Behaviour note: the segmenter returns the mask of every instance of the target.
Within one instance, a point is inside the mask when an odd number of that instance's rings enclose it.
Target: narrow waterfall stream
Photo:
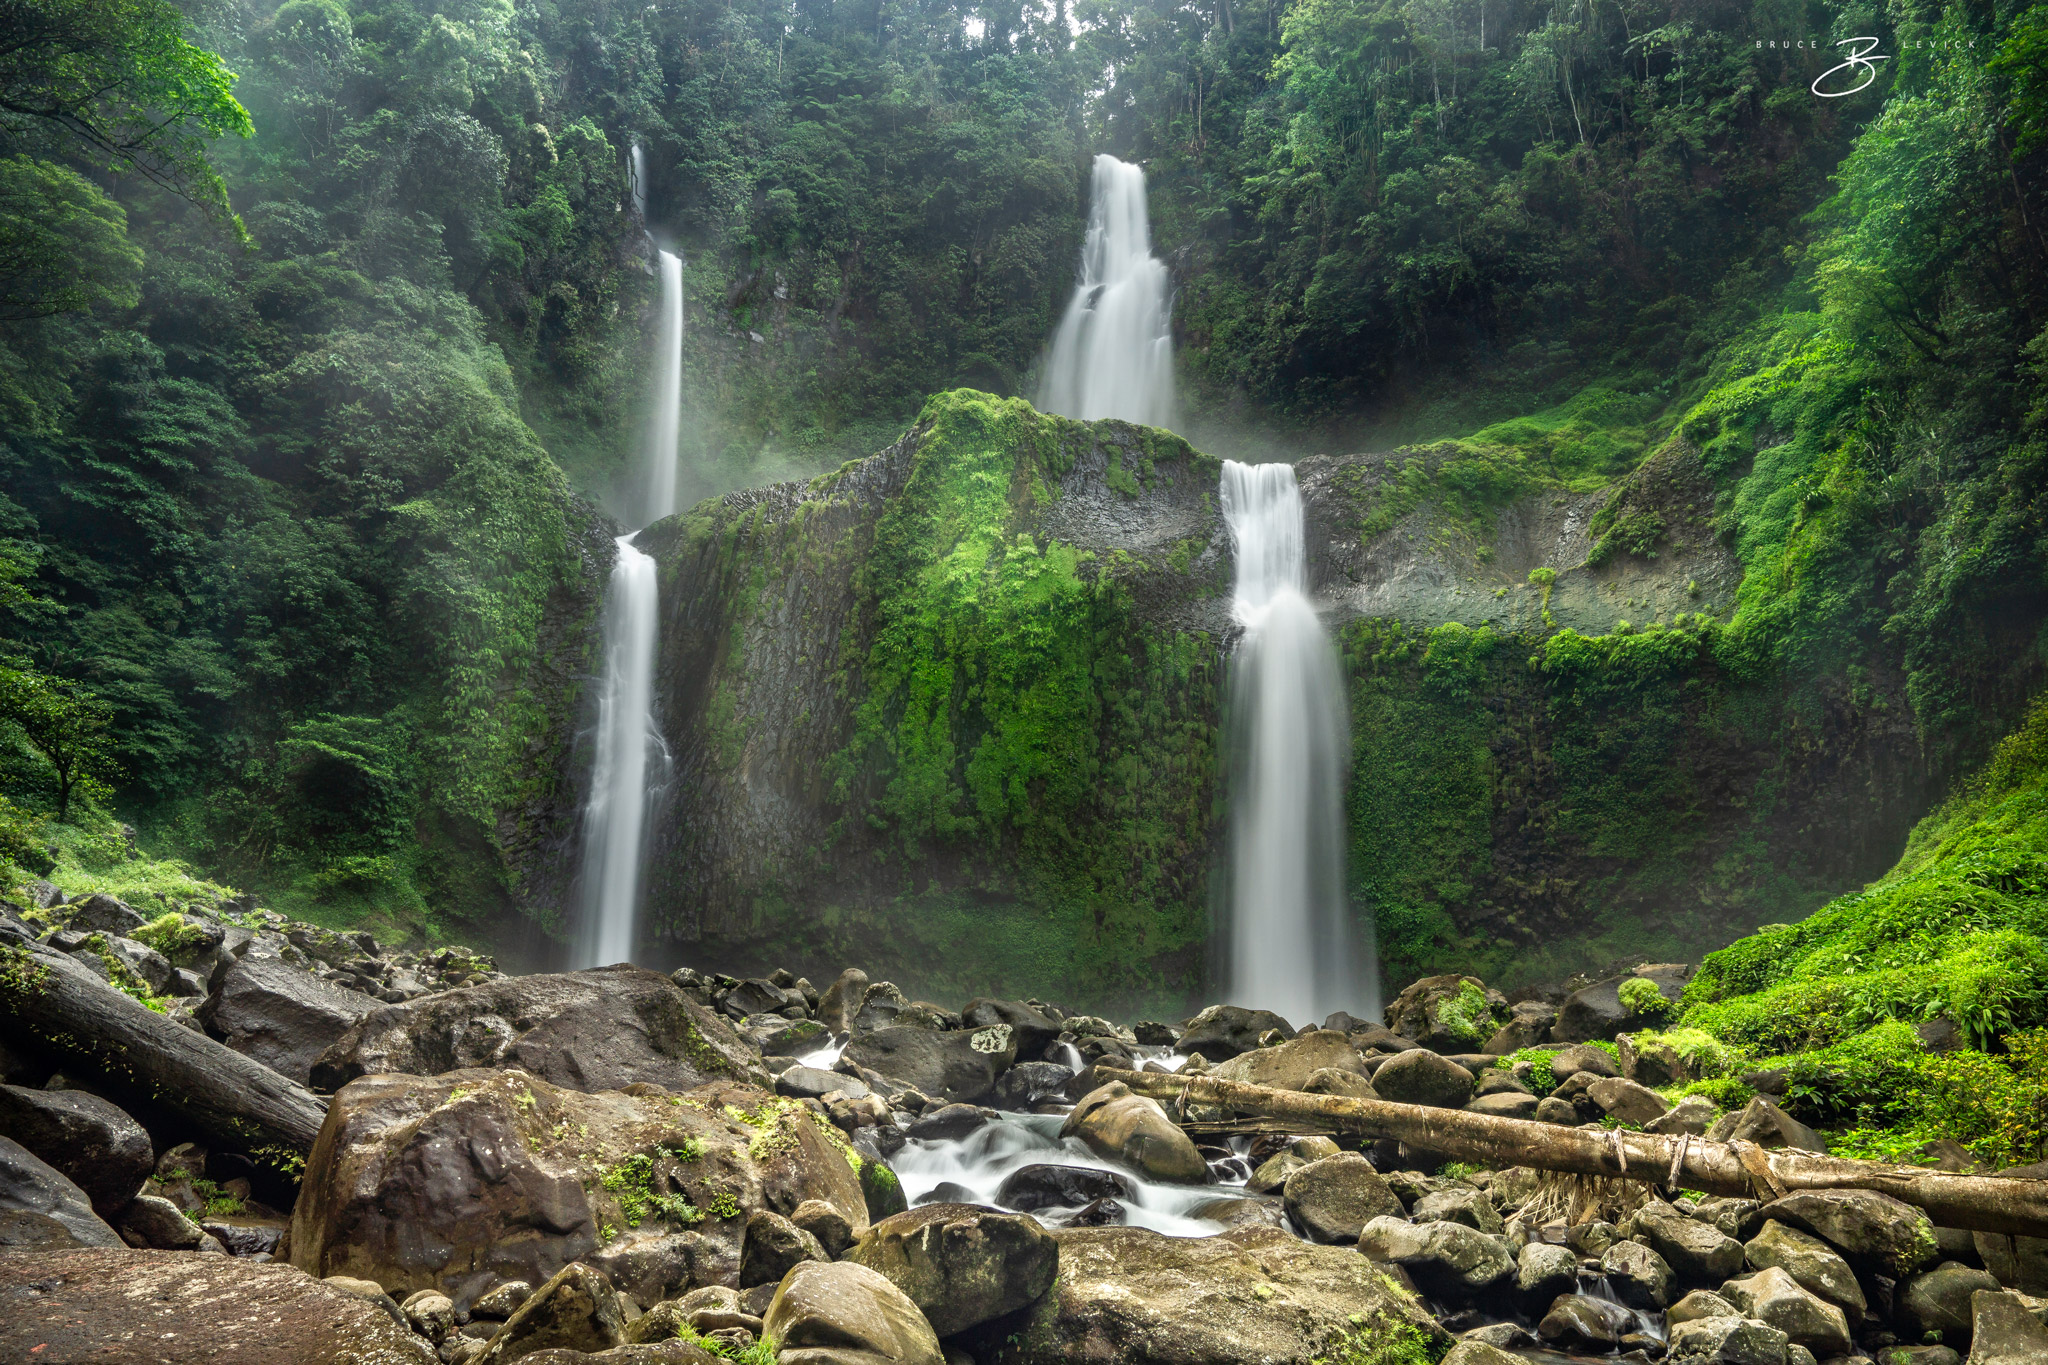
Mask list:
[[[580,968],[630,961],[634,947],[640,877],[650,783],[666,768],[667,752],[655,723],[652,707],[658,596],[656,562],[624,536],[617,538],[618,557],[610,577],[604,621],[605,672],[600,693],[596,760],[584,815],[583,894],[573,966]]]
[[[1153,426],[1171,426],[1175,417],[1170,282],[1166,265],[1151,254],[1144,171],[1104,153],[1094,162],[1091,209],[1078,284],[1051,343],[1037,401],[1039,410],[1084,419],[1117,418]]]
[[[1352,930],[1345,884],[1343,792],[1350,761],[1348,713],[1335,653],[1307,596],[1302,504],[1293,469],[1285,464],[1247,465],[1226,460],[1221,481],[1222,508],[1237,552],[1233,610],[1246,631],[1231,664],[1228,716],[1231,729],[1231,928],[1228,978],[1234,1003],[1272,1010],[1302,1026],[1342,1009],[1376,1020],[1380,1004],[1372,937]]]
[[[682,353],[686,334],[683,261],[679,254],[656,247],[661,290],[653,366],[653,400],[648,419],[641,525],[648,525],[674,513],[677,495],[682,385]]]

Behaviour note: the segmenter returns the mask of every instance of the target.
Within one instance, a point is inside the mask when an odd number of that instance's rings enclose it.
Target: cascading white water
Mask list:
[[[1347,710],[1335,653],[1308,598],[1301,499],[1292,467],[1284,464],[1248,465],[1226,460],[1221,481],[1222,508],[1236,551],[1234,614],[1246,630],[1231,665],[1229,709],[1232,743],[1230,999],[1243,1006],[1273,1010],[1297,1025],[1315,1023],[1340,1008],[1376,1020],[1381,1010],[1370,925],[1361,936],[1352,929],[1345,886],[1343,792],[1351,758]]]
[[[682,389],[682,358],[685,330],[683,261],[678,254],[657,247],[661,292],[655,351],[653,405],[649,413],[645,462],[644,525],[661,519],[675,512]]]
[[[1036,406],[1042,411],[1083,419],[1117,418],[1164,428],[1173,425],[1175,403],[1170,326],[1171,300],[1167,267],[1151,255],[1144,171],[1104,153],[1094,161],[1091,210],[1078,284],[1050,346]]]
[[[634,947],[641,862],[650,784],[667,762],[667,752],[654,719],[652,707],[658,595],[656,562],[624,536],[617,538],[618,557],[610,578],[604,625],[606,671],[600,696],[596,761],[584,815],[583,902],[573,966],[578,969],[629,961]]]

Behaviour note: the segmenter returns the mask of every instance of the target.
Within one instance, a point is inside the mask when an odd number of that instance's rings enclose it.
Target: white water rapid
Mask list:
[[[656,247],[661,288],[653,371],[653,404],[649,412],[645,456],[643,524],[650,524],[672,514],[676,510],[682,389],[682,357],[685,333],[683,261],[678,254]]]
[[[1173,425],[1175,403],[1170,326],[1171,300],[1167,267],[1151,254],[1144,171],[1106,154],[1097,156],[1093,172],[1091,210],[1077,287],[1050,346],[1037,403],[1041,411],[1084,419],[1117,418],[1164,428]]]
[[[1248,465],[1226,460],[1221,481],[1222,507],[1236,552],[1234,612],[1246,631],[1231,663],[1229,709],[1232,743],[1230,998],[1236,1004],[1275,1011],[1299,1027],[1316,1023],[1338,1009],[1376,1020],[1381,1011],[1370,926],[1361,941],[1351,926],[1345,883],[1343,793],[1351,759],[1347,709],[1335,653],[1307,596],[1302,507],[1293,469],[1285,464]]]
[[[609,581],[604,626],[606,669],[600,694],[596,757],[583,826],[582,906],[573,965],[577,969],[629,961],[634,949],[638,895],[650,782],[667,766],[667,751],[654,720],[652,705],[658,598],[656,562],[624,536],[617,538],[618,557]]]

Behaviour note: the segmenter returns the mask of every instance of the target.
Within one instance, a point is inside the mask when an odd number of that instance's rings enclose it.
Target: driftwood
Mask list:
[[[326,1101],[272,1069],[162,1015],[108,985],[71,958],[38,947],[0,946],[0,1021],[8,1035],[134,1092],[182,1117],[210,1139],[283,1169],[310,1151],[326,1114]]]
[[[1097,1068],[1100,1082],[1122,1081],[1133,1091],[1168,1104],[1196,1102],[1357,1135],[1391,1139],[1456,1160],[1498,1168],[1512,1165],[1642,1181],[1661,1186],[1768,1200],[1801,1190],[1856,1189],[1878,1192],[1923,1209],[1938,1227],[2048,1237],[2048,1180],[1974,1175],[1831,1157],[1792,1149],[1765,1150],[1749,1142],[1724,1142],[1595,1128],[1574,1128],[1458,1110],[1272,1089],[1208,1077]]]

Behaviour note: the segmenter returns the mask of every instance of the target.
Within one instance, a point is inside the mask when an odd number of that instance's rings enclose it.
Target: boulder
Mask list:
[[[1487,1053],[1502,1056],[1546,1043],[1557,1017],[1557,1008],[1542,1001],[1525,1001],[1511,1006],[1508,1022],[1495,1032],[1482,1049]]]
[[[1126,1361],[1133,1365],[1224,1365],[1229,1362],[1341,1359],[1348,1343],[1370,1344],[1384,1323],[1414,1328],[1433,1357],[1449,1340],[1414,1300],[1349,1248],[1315,1246],[1268,1227],[1237,1227],[1212,1237],[1178,1238],[1130,1227],[1058,1229],[1051,1234],[1060,1246],[1060,1273],[1054,1289],[1025,1311],[967,1333],[962,1342],[979,1365],[1066,1365],[1070,1362]]]
[[[1561,1126],[1581,1126],[1583,1122],[1575,1106],[1569,1100],[1551,1096],[1539,1101],[1532,1116],[1534,1121]]]
[[[1710,1317],[1742,1317],[1740,1310],[1718,1294],[1704,1289],[1697,1289],[1688,1293],[1666,1310],[1667,1327],[1673,1328],[1682,1323]]]
[[[1065,1102],[1065,1086],[1075,1073],[1064,1064],[1048,1061],[1019,1062],[1001,1073],[987,1101],[994,1108],[1015,1112],[1029,1112],[1036,1104],[1048,1100]]]
[[[1691,1216],[1700,1221],[1708,1223],[1738,1241],[1754,1237],[1764,1221],[1761,1204],[1755,1200],[1741,1197],[1714,1196],[1696,1200],[1691,1206]]]
[[[1098,1168],[1034,1163],[1014,1171],[1002,1181],[995,1195],[997,1204],[1022,1212],[1035,1212],[1042,1209],[1079,1208],[1101,1199],[1130,1199],[1134,1193],[1134,1187],[1128,1177]]]
[[[1217,1079],[1285,1090],[1304,1091],[1312,1074],[1328,1068],[1352,1074],[1364,1081],[1365,1071],[1362,1058],[1344,1033],[1311,1028],[1274,1047],[1254,1049],[1223,1062],[1210,1073]]]
[[[421,1291],[408,1297],[400,1307],[407,1322],[415,1332],[437,1346],[456,1330],[454,1304],[446,1296],[429,1291]]]
[[[1643,1124],[1643,1131],[1656,1134],[1674,1136],[1689,1134],[1696,1136],[1703,1136],[1714,1121],[1716,1110],[1712,1102],[1701,1096],[1686,1096],[1664,1115]]]
[[[1903,1280],[1935,1260],[1937,1245],[1931,1220],[1920,1210],[1879,1193],[1859,1190],[1801,1191],[1762,1206],[1761,1214],[1818,1237],[1832,1245],[1859,1272],[1881,1274]]]
[[[994,1118],[994,1112],[971,1104],[946,1104],[926,1112],[907,1126],[905,1132],[908,1137],[926,1141],[939,1140],[958,1140],[984,1126]]]
[[[1764,1323],[1739,1316],[1713,1316],[1694,1319],[1670,1329],[1666,1360],[1684,1365],[1790,1365],[1790,1343],[1783,1332]]]
[[[997,1024],[976,1029],[945,1032],[905,1026],[884,1027],[860,1034],[847,1044],[841,1059],[873,1071],[942,1101],[977,1103],[990,1095],[1000,1074],[1016,1060],[1016,1042],[1008,1025]]]
[[[109,895],[94,893],[79,898],[68,904],[49,907],[52,918],[68,928],[82,932],[128,936],[148,923],[146,917],[127,904]]]
[[[1972,1320],[1971,1343],[1968,1365],[2035,1365],[2048,1360],[2048,1330],[2015,1293],[1978,1290],[1972,1296]]]
[[[1640,1243],[1632,1241],[1617,1241],[1608,1248],[1601,1258],[1601,1271],[1624,1304],[1647,1311],[1663,1310],[1673,1299],[1674,1277],[1671,1268],[1655,1251]]]
[[[1744,1265],[1744,1246],[1713,1226],[1687,1215],[1668,1203],[1653,1199],[1633,1214],[1633,1233],[1646,1241],[1683,1282],[1717,1284],[1736,1275]]]
[[[1439,1051],[1470,1052],[1490,1038],[1499,1028],[1498,1016],[1508,1008],[1504,997],[1487,990],[1479,978],[1452,974],[1424,978],[1409,985],[1386,1009],[1387,1024],[1396,1034],[1416,1040],[1421,1046]],[[1457,1009],[1447,1014],[1444,1007],[1464,998],[1468,984],[1486,998],[1486,1008],[1468,1019]]]
[[[1746,1315],[1784,1333],[1789,1341],[1806,1347],[1821,1359],[1846,1354],[1854,1344],[1844,1310],[1803,1289],[1786,1271],[1773,1266],[1746,1277],[1726,1281],[1718,1292]]]
[[[799,1103],[743,1084],[712,1085],[675,1097],[654,1087],[591,1094],[560,1088],[521,1071],[477,1069],[426,1078],[397,1074],[362,1078],[337,1094],[307,1164],[290,1231],[291,1262],[320,1275],[346,1274],[376,1281],[401,1297],[425,1288],[444,1293],[460,1307],[511,1280],[539,1284],[574,1260],[597,1266],[639,1303],[657,1303],[691,1284],[737,1284],[749,1218],[761,1209],[794,1209],[810,1198],[829,1203],[859,1232],[868,1224],[861,1177],[875,1161],[855,1170],[838,1130]]]
[[[1668,1107],[1655,1092],[1633,1081],[1621,1078],[1601,1078],[1587,1087],[1585,1093],[1608,1117],[1639,1127],[1661,1117],[1668,1111]]]
[[[214,971],[209,994],[196,1016],[207,1032],[228,1046],[304,1085],[322,1054],[368,1014],[382,1007],[374,997],[331,984],[271,953],[252,950],[241,957],[224,959]]]
[[[821,995],[815,1017],[837,1036],[852,1033],[854,1021],[870,983],[865,973],[859,969],[849,968],[840,973]]]
[[[330,1047],[313,1069],[312,1084],[334,1090],[361,1076],[389,1073],[435,1076],[458,1069],[485,1067],[516,1068],[558,1087],[594,1092],[647,1083],[678,1092],[718,1081],[741,1081],[764,1087],[771,1083],[758,1058],[726,1022],[662,974],[622,964],[577,972],[511,977],[374,1009]]]
[[[764,1331],[779,1343],[778,1365],[944,1365],[945,1359],[933,1329],[911,1300],[884,1276],[864,1266],[848,1261],[832,1263],[808,1263],[798,1266],[781,1282],[764,1316]]]
[[[1384,1215],[1367,1223],[1357,1245],[1370,1259],[1402,1266],[1427,1292],[1463,1302],[1509,1278],[1515,1270],[1514,1255],[1504,1238],[1490,1236],[1458,1223],[1438,1222],[1417,1225]]]
[[[1618,1303],[1573,1292],[1560,1295],[1552,1303],[1539,1322],[1536,1331],[1538,1338],[1546,1344],[1569,1350],[1576,1348],[1606,1352],[1616,1346],[1623,1335],[1632,1329],[1635,1315]]]
[[[1611,978],[1589,985],[1565,998],[1551,1032],[1552,1041],[1576,1043],[1598,1040],[1612,1041],[1622,1032],[1655,1023],[1620,1003],[1619,990],[1624,983],[1639,978],[1652,980],[1668,1001],[1678,1001],[1691,969],[1680,964],[1640,968],[1630,975]]]
[[[837,1092],[849,1099],[863,1099],[871,1092],[865,1084],[856,1077],[797,1064],[777,1073],[774,1079],[774,1088],[778,1094],[796,1098],[818,1098]]]
[[[1311,1072],[1301,1089],[1306,1093],[1376,1100],[1381,1098],[1365,1074],[1335,1067],[1324,1067]]]
[[[470,1306],[470,1313],[476,1317],[500,1320],[509,1318],[533,1293],[532,1286],[524,1281],[507,1281],[476,1299]],[[418,1291],[425,1294],[433,1291]]]
[[[439,1365],[433,1348],[385,1312],[288,1266],[159,1251],[98,1248],[50,1251],[34,1256],[0,1256],[0,1359],[57,1362],[116,1359],[162,1365],[292,1365],[349,1361],[362,1365]]]
[[[1470,1186],[1456,1186],[1427,1193],[1413,1203],[1410,1215],[1415,1223],[1442,1221],[1457,1222],[1492,1235],[1501,1235],[1504,1221],[1486,1194]]]
[[[1062,1030],[1060,1024],[1029,1003],[977,997],[962,1008],[960,1015],[961,1026],[970,1030],[1001,1024],[1009,1026],[1016,1043],[1016,1054],[1020,1059],[1042,1060],[1048,1046],[1054,1042]]]
[[[86,1193],[68,1178],[12,1139],[0,1136],[0,1247],[39,1251],[66,1248],[122,1248],[120,1236],[96,1214]]]
[[[852,1032],[856,1035],[891,1026],[899,1015],[910,1005],[908,999],[893,982],[872,982],[863,993],[852,1020]]]
[[[1616,1039],[1622,1077],[1653,1089],[1685,1082],[1693,1079],[1690,1068],[1677,1051],[1668,1044],[1654,1041],[1638,1041],[1638,1035],[1622,1034]]]
[[[1402,1214],[1401,1200],[1362,1154],[1342,1152],[1306,1163],[1286,1178],[1283,1189],[1286,1212],[1310,1240],[1322,1243],[1355,1243],[1366,1224],[1376,1217]]]
[[[155,1155],[148,1133],[123,1110],[101,1097],[78,1090],[55,1091],[0,1085],[0,1136],[9,1137],[72,1180],[88,1197],[101,1218],[111,1220],[126,1206],[155,1168]]]
[[[1077,1103],[1060,1130],[1061,1138],[1078,1137],[1103,1159],[1119,1162],[1154,1179],[1201,1184],[1210,1179],[1207,1164],[1190,1140],[1154,1100],[1134,1094],[1119,1081],[1093,1090]]]
[[[1287,1178],[1307,1164],[1310,1159],[1291,1151],[1281,1151],[1268,1158],[1254,1171],[1246,1183],[1247,1192],[1253,1194],[1265,1194],[1281,1190]]]
[[[492,1338],[474,1365],[502,1365],[543,1350],[558,1349],[593,1353],[627,1344],[625,1314],[617,1293],[606,1276],[592,1266],[574,1262],[562,1268],[524,1300]]]
[[[765,1014],[778,1014],[792,1004],[803,1005],[802,996],[787,991],[765,979],[743,979],[727,993],[722,1006],[728,1015],[743,1017]]]
[[[791,1223],[814,1238],[828,1259],[839,1259],[855,1240],[852,1224],[843,1211],[831,1203],[811,1198],[799,1204],[789,1217]]]
[[[1781,1268],[1806,1290],[1843,1309],[1852,1328],[1859,1324],[1867,1309],[1864,1293],[1848,1263],[1823,1240],[1772,1219],[1766,1219],[1756,1237],[1743,1248],[1748,1264],[1757,1269]],[[1968,1319],[1968,1293],[1964,1292],[1957,1306],[1958,1322],[1966,1328]]]
[[[791,1268],[805,1261],[825,1261],[830,1259],[817,1238],[771,1209],[754,1209],[747,1221],[738,1285],[743,1289],[778,1284]]]
[[[934,1204],[921,1207],[875,1224],[846,1258],[883,1275],[919,1308],[939,1336],[950,1336],[1032,1304],[1051,1288],[1059,1270],[1059,1245],[1035,1219],[1025,1215],[960,1204]]]
[[[1576,1256],[1567,1248],[1539,1241],[1529,1241],[1517,1253],[1514,1286],[1520,1301],[1532,1313],[1544,1309],[1559,1297],[1575,1294],[1578,1284]]]
[[[1264,1010],[1251,1010],[1229,1004],[1207,1007],[1186,1023],[1174,1050],[1185,1056],[1202,1056],[1213,1064],[1258,1049],[1260,1036],[1276,1030],[1284,1040],[1295,1036],[1292,1027],[1280,1016]]]
[[[1467,1111],[1499,1117],[1522,1120],[1536,1119],[1541,1102],[1533,1095],[1525,1092],[1504,1089],[1480,1096],[1463,1106]]]
[[[117,935],[99,935],[90,945],[88,950],[112,958],[144,985],[151,994],[162,994],[173,980],[174,968],[170,961],[147,944]]]
[[[1990,1273],[1953,1262],[1945,1262],[1900,1284],[1897,1296],[1898,1318],[1918,1334],[1936,1333],[1944,1344],[1965,1351],[1970,1345],[1974,1313],[1973,1297],[1978,1291],[2000,1292],[2001,1286]]]
[[[1460,1109],[1471,1099],[1474,1086],[1473,1073],[1432,1051],[1419,1048],[1392,1056],[1373,1073],[1372,1084],[1382,1098],[1391,1102]]]
[[[1742,1111],[1725,1115],[1711,1126],[1708,1135],[1714,1141],[1747,1140],[1768,1148],[1790,1148],[1826,1153],[1828,1149],[1825,1140],[1816,1132],[1787,1114],[1767,1095],[1756,1095]]]
[[[1559,1084],[1580,1073],[1589,1073],[1596,1078],[1618,1077],[1620,1073],[1615,1059],[1602,1049],[1583,1044],[1562,1047],[1550,1056],[1550,1067],[1553,1078]]]
[[[175,1250],[197,1250],[206,1234],[173,1201],[159,1196],[144,1194],[134,1198],[121,1214],[116,1224],[121,1237],[128,1245],[144,1249]]]
[[[1521,1365],[1521,1358],[1490,1342],[1475,1339],[1470,1333],[1453,1347],[1444,1357],[1440,1365]]]

